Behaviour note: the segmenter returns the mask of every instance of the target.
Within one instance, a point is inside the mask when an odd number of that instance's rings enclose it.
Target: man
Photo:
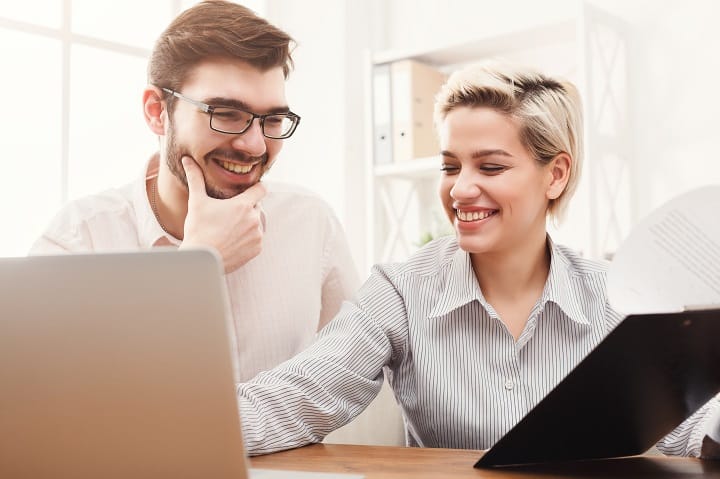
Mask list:
[[[337,313],[341,302],[354,292],[358,280],[341,227],[327,204],[308,192],[287,186],[259,183],[275,160],[285,140],[293,134],[301,118],[289,110],[283,86],[292,66],[289,36],[242,6],[226,1],[209,1],[198,4],[179,15],[160,36],[149,59],[148,85],[143,94],[144,116],[151,131],[159,137],[159,152],[152,156],[141,178],[133,184],[76,201],[65,207],[30,251],[35,254],[74,251],[136,250],[173,245],[181,249],[203,246],[215,248],[222,258],[238,339],[240,381],[287,360],[310,343],[316,331]]]

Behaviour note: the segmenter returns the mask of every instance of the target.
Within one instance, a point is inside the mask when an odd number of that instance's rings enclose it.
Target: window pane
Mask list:
[[[31,244],[39,235],[60,206],[61,124],[61,49],[59,41],[0,29],[0,55],[3,59],[3,74],[1,82],[3,94],[3,113],[0,117],[0,147],[3,157],[3,171],[0,177],[0,222],[3,232],[0,236],[0,256],[13,256],[26,254]]]
[[[71,68],[70,139],[68,197],[72,199],[113,187],[120,186],[134,179],[141,173],[144,163],[158,148],[157,139],[148,129],[144,121],[141,102],[142,92],[146,84],[146,59],[114,53],[83,46],[75,46],[72,50]]]
[[[126,0],[115,2],[111,2],[92,0],[73,0],[72,7],[73,14],[72,27],[74,33],[91,36],[105,40],[151,49],[156,39],[174,17],[173,2],[169,0]]]
[[[62,1],[54,0],[16,0],[14,1],[6,1],[0,2],[0,17],[4,17],[8,19],[26,22],[46,27],[59,28],[61,24],[62,14]]]

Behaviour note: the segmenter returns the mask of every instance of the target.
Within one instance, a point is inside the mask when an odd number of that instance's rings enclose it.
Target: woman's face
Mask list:
[[[442,154],[442,175],[439,192],[446,214],[454,226],[460,247],[471,253],[497,253],[513,249],[534,238],[544,238],[546,215],[550,198],[555,194],[553,188],[553,163],[544,165],[537,161],[521,143],[518,124],[509,116],[488,107],[459,107],[450,111],[441,125],[440,138]]]

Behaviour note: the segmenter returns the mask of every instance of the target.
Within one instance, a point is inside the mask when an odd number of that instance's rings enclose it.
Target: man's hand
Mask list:
[[[259,182],[235,197],[221,200],[209,197],[206,192],[203,172],[191,157],[183,157],[182,162],[187,178],[189,194],[187,215],[184,225],[184,235],[181,249],[201,246],[215,248],[222,258],[226,274],[230,273],[245,264],[261,252],[264,229],[264,217],[257,203],[266,195],[265,187]]]

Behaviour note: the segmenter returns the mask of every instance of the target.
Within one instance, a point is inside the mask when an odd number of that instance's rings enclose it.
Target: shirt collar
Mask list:
[[[490,305],[487,304],[478,284],[471,262],[470,255],[459,247],[454,254],[448,268],[444,291],[440,294],[437,302],[429,315],[430,318],[436,318],[447,314],[475,300],[479,301],[486,310],[490,311]],[[551,256],[550,261],[550,269],[540,302],[541,311],[547,302],[554,302],[572,320],[581,324],[590,324],[578,301],[582,293],[573,288],[574,268],[569,260],[548,235],[548,242]]]
[[[548,241],[551,255],[550,270],[541,299],[541,308],[544,308],[546,302],[553,302],[572,320],[580,324],[590,324],[590,323],[580,304],[580,299],[583,295],[583,291],[578,291],[575,285],[577,284],[575,268],[570,260],[548,235]]]
[[[449,313],[477,299],[484,303],[477,279],[473,270],[469,254],[465,251],[458,248],[452,256],[446,273],[448,279],[444,282],[445,287],[444,291],[440,294],[437,302],[430,313],[429,317],[434,318],[440,317]]]
[[[158,222],[151,207],[147,192],[147,182],[156,178],[158,173],[159,165],[159,154],[155,153],[149,160],[144,168],[142,176],[136,183],[132,191],[132,202],[137,218],[138,237],[141,247],[146,248],[150,248],[158,246],[179,246],[180,241],[164,231]]]

